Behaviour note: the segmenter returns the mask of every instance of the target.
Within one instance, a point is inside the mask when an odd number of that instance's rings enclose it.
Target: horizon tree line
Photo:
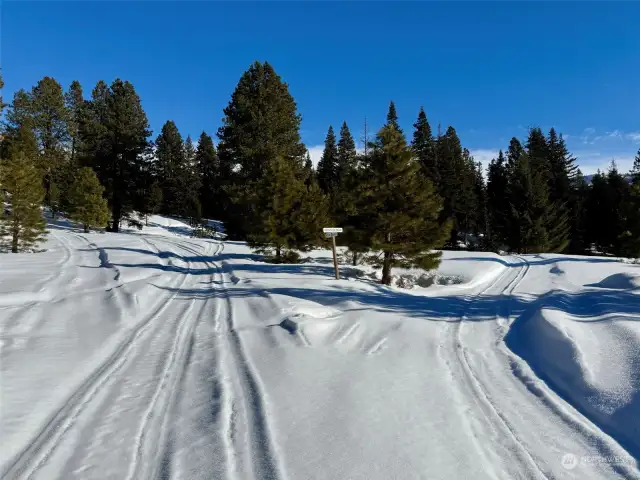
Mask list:
[[[85,227],[118,232],[122,221],[136,222],[132,213],[178,215],[196,223],[205,217],[222,220],[230,237],[243,239],[274,262],[297,261],[296,251],[326,245],[320,229],[330,223],[344,227],[338,243],[348,248],[349,261],[354,264],[365,261],[382,267],[384,283],[389,283],[392,266],[436,267],[439,261],[438,248],[458,248],[525,253],[556,252],[640,257],[640,150],[628,182],[613,163],[607,173],[598,172],[587,184],[562,136],[552,128],[546,133],[533,127],[524,141],[512,137],[507,149],[490,162],[485,171],[462,144],[452,125],[434,135],[424,109],[420,107],[409,142],[401,128],[394,102],[389,103],[386,121],[371,140],[368,136],[369,123],[365,120],[364,151],[358,152],[347,122],[342,122],[338,134],[329,125],[321,160],[315,169],[300,136],[301,117],[287,86],[268,62],[255,62],[243,73],[225,111],[216,146],[212,137],[203,131],[195,145],[190,137],[183,138],[175,122],[168,120],[154,139],[135,87],[128,81],[98,82],[87,99],[79,82],[73,81],[67,91],[52,77],[45,77],[29,90],[17,90],[7,110],[0,135],[0,182],[14,211],[6,207],[2,219],[2,235],[11,238],[11,251],[33,247],[45,232],[39,205],[47,206],[54,215],[62,211]]]

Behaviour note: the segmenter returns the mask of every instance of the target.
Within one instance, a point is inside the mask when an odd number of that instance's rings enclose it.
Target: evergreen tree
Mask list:
[[[299,129],[301,118],[297,111],[296,103],[288,91],[288,87],[276,73],[270,64],[255,62],[242,76],[233,94],[229,104],[224,110],[223,126],[217,131],[220,142],[218,146],[222,175],[225,180],[224,190],[233,202],[226,211],[226,228],[228,233],[236,237],[241,237],[249,233],[255,228],[261,229],[258,212],[251,203],[254,194],[251,190],[265,174],[267,167],[280,158],[291,164],[298,176],[302,170],[306,148],[300,139]]]
[[[200,178],[200,184],[199,201],[201,205],[204,218],[218,218],[218,213],[225,209],[225,198],[222,191],[222,186],[220,176],[220,170],[219,159],[216,152],[212,138],[207,133],[203,131],[200,136],[195,154],[195,160]]]
[[[65,104],[63,88],[56,80],[50,77],[43,77],[32,90],[30,97],[30,101],[33,129],[38,141],[39,155],[38,164],[43,171],[43,177],[45,192],[45,204],[51,206],[54,212],[58,207],[61,188],[60,181],[65,181],[60,173],[66,159],[65,148],[68,142],[69,134],[67,125],[68,113]]]
[[[488,249],[497,250],[499,244],[505,243],[507,239],[508,221],[510,210],[505,198],[508,182],[507,160],[501,149],[498,156],[490,162],[488,169],[487,188],[487,204],[489,225],[487,243]]]
[[[294,164],[281,157],[277,157],[269,165],[265,174],[250,191],[252,196],[252,204],[256,206],[259,220],[255,229],[247,236],[249,246],[259,252],[273,255],[275,263],[280,263],[285,260],[284,252],[294,249],[304,249],[310,244],[319,243],[322,225],[326,218],[326,210],[320,190],[314,185],[309,192],[304,183],[299,177],[299,171]]]
[[[336,158],[337,162],[337,175],[338,179],[342,176],[354,170],[357,166],[357,154],[356,145],[346,121],[344,121],[340,130],[340,138],[337,145],[337,154]]]
[[[435,186],[439,185],[440,180],[437,162],[436,161],[436,143],[433,135],[423,107],[421,107],[417,120],[414,124],[415,129],[411,146],[413,151],[421,163],[423,172],[426,176]]]
[[[318,182],[317,175],[313,166],[312,160],[309,152],[307,151],[304,167],[304,174],[305,184],[308,190],[311,188],[312,184],[317,184]]]
[[[390,101],[389,107],[387,115],[387,120],[386,125],[388,126],[392,126],[397,129],[400,133],[404,133],[403,132],[399,125],[398,120],[395,104],[393,101]]]
[[[325,140],[325,145],[323,153],[318,165],[318,179],[320,187],[325,193],[333,192],[337,185],[338,169],[338,149],[336,143],[336,138],[332,126],[329,127]]]
[[[587,226],[589,222],[587,204],[589,193],[589,186],[579,168],[571,181],[569,203],[570,219],[571,217],[570,228],[570,241],[568,249],[572,254],[587,254],[590,247],[588,236]]]
[[[68,91],[65,95],[65,105],[67,109],[67,127],[70,140],[70,160],[72,163],[76,163],[79,138],[79,130],[81,119],[82,111],[84,104],[83,92],[81,84],[75,79],[71,84]]]
[[[187,157],[193,147],[187,148],[174,121],[167,121],[163,126],[160,134],[155,141],[156,148],[157,176],[161,184],[163,202],[161,211],[169,215],[192,216],[194,192],[200,193],[197,185],[193,185],[191,171],[191,166]]]
[[[103,81],[99,81],[92,92],[92,100],[86,104],[80,124],[80,144],[82,148],[79,154],[82,164],[93,168],[105,189],[105,193],[111,213],[112,222],[110,230],[118,233],[121,219],[132,211],[140,191],[144,189],[147,180],[145,172],[146,159],[145,154],[149,153],[150,145],[148,138],[151,133],[146,115],[141,105],[140,99],[131,83],[117,78],[110,87]]]
[[[44,198],[44,193],[41,170],[36,166],[34,159],[28,157],[23,151],[14,151],[9,159],[0,166],[0,186],[9,194],[10,208],[3,208],[0,224],[0,239],[3,243],[3,248],[9,248],[14,254],[34,247],[46,235],[45,222],[41,210],[41,205]]]
[[[0,116],[2,116],[3,111],[6,105],[3,102],[2,90],[4,87],[4,82],[2,77],[1,68],[0,71]]]
[[[365,167],[368,179],[362,195],[358,202],[358,215],[361,219],[361,225],[366,225],[371,239],[373,249],[381,251],[382,283],[388,285],[391,281],[391,268],[395,266],[415,266],[427,269],[436,268],[440,261],[441,252],[432,252],[433,249],[442,246],[448,235],[450,225],[440,223],[439,218],[442,202],[431,183],[420,174],[420,163],[413,161],[413,154],[407,145],[403,135],[393,125],[386,125],[378,134],[375,146]]]
[[[103,197],[104,189],[94,171],[88,167],[81,167],[76,173],[70,185],[68,196],[69,208],[68,214],[70,219],[83,225],[84,231],[88,234],[90,227],[105,228],[110,220],[110,214],[106,199]]]

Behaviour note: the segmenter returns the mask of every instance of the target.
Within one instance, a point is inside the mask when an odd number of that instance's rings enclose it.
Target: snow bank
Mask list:
[[[640,343],[640,325],[637,318],[621,315],[608,315],[589,317],[572,316],[563,311],[550,308],[535,308],[528,315],[516,320],[505,339],[507,346],[528,363],[537,375],[546,382],[560,395],[612,436],[632,454],[637,456],[640,452]],[[605,278],[604,284],[620,285],[619,280],[609,281]]]

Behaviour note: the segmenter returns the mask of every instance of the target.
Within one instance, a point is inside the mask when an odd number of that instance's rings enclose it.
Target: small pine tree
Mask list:
[[[403,133],[403,132],[399,125],[398,120],[398,116],[396,110],[395,103],[392,101],[390,101],[389,107],[387,115],[387,119],[386,126],[393,126],[398,132]]]
[[[417,120],[414,124],[415,129],[411,146],[412,149],[421,163],[423,172],[432,183],[437,186],[439,183],[439,177],[438,166],[436,160],[436,147],[435,142],[430,125],[428,121],[423,107],[421,107]]]
[[[4,207],[0,220],[0,238],[4,248],[10,248],[11,252],[16,253],[31,248],[41,241],[46,233],[46,226],[41,209],[41,205],[44,199],[44,189],[42,183],[42,171],[38,169],[33,159],[29,158],[22,152],[18,152],[0,166],[0,187],[8,193],[9,207]]]
[[[320,188],[326,193],[332,192],[336,186],[337,180],[337,171],[338,151],[336,143],[336,138],[334,132],[333,127],[329,126],[325,141],[324,151],[318,165],[318,179]]]
[[[441,253],[432,250],[443,245],[450,232],[450,223],[440,223],[439,218],[442,202],[430,181],[420,174],[420,164],[414,161],[413,154],[406,144],[405,136],[392,125],[387,125],[380,130],[370,158],[365,166],[368,178],[358,203],[359,226],[365,226],[370,237],[373,249],[381,251],[381,258],[372,261],[382,264],[382,283],[388,285],[391,281],[391,267],[396,266],[410,267],[414,266],[426,269],[434,269],[439,265]]]
[[[89,232],[90,227],[105,228],[110,220],[110,214],[107,201],[103,196],[104,188],[100,183],[94,171],[90,168],[86,167],[82,167],[76,173],[69,189],[68,198],[69,205],[68,210],[68,214],[70,219],[82,224],[85,232]]]
[[[248,239],[249,246],[260,253],[272,255],[276,263],[282,263],[286,251],[294,249],[304,249],[310,244],[317,243],[324,215],[321,192],[314,185],[309,193],[299,172],[293,163],[279,156],[270,163],[262,179],[248,189],[252,196],[252,204],[255,209],[256,222]]]

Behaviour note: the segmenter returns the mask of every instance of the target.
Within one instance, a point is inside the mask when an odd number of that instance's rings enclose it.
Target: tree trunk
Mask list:
[[[83,225],[84,233],[89,233],[89,226],[88,224],[85,224]]]
[[[114,201],[114,204],[112,210],[112,216],[113,218],[112,227],[111,231],[115,233],[119,232],[120,221],[121,221],[122,210],[120,205]]]
[[[357,262],[358,256],[357,252],[354,251],[353,254],[353,266],[357,266]]]
[[[385,285],[391,285],[391,269],[392,253],[385,250],[384,255],[382,274],[382,278],[381,283]]]
[[[278,245],[276,247],[276,263],[280,263],[281,259],[281,247],[282,246]]]
[[[18,253],[18,247],[19,235],[17,231],[15,229],[12,236],[12,250],[11,248],[12,253]]]

